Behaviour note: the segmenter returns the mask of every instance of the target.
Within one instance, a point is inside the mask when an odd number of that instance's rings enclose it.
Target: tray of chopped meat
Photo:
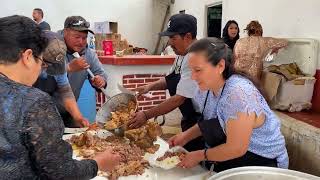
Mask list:
[[[120,177],[127,177],[131,176],[136,177],[140,177],[144,179],[153,179],[152,174],[148,169],[150,165],[147,159],[144,157],[146,153],[153,154],[159,149],[160,145],[156,143],[158,137],[153,134],[148,133],[149,129],[153,129],[156,125],[151,122],[139,129],[135,129],[135,131],[127,131],[124,137],[119,137],[114,135],[108,131],[103,129],[91,130],[85,132],[72,135],[65,135],[64,138],[66,140],[71,144],[74,151],[74,158],[76,159],[93,158],[97,153],[105,151],[107,148],[111,147],[115,152],[119,153],[121,157],[120,164],[113,171],[108,173],[104,172],[99,172],[98,175],[109,179],[117,179]]]
[[[136,110],[136,99],[132,98],[127,98],[130,96],[120,96],[120,94],[116,100],[107,102],[104,106],[108,108],[103,108],[98,112],[96,124],[89,127],[88,129],[81,133],[65,135],[63,138],[71,144],[74,152],[74,158],[76,159],[93,158],[97,153],[102,152],[111,147],[115,152],[119,153],[121,157],[120,164],[111,172],[105,172],[99,171],[98,176],[93,179],[109,179],[113,180],[118,179],[128,180],[133,179],[157,180],[166,179],[179,179],[202,173],[206,171],[199,166],[187,170],[176,167],[176,161],[168,161],[167,158],[172,158],[179,157],[181,152],[174,149],[169,149],[168,143],[159,137],[162,133],[161,127],[155,122],[149,121],[142,127],[135,129],[130,129],[124,128],[123,136],[116,136],[112,130],[121,126],[126,125],[130,118],[130,114]],[[168,162],[170,162],[162,164],[158,162]]]
[[[169,146],[166,141],[158,137],[154,140],[150,148],[150,142],[143,142],[139,141],[139,137],[143,137],[142,134],[148,134],[143,130],[139,130],[143,132],[132,131],[126,134],[126,137],[119,137],[114,135],[108,131],[103,129],[99,129],[95,130],[90,130],[83,133],[64,135],[63,139],[69,142],[72,146],[74,153],[74,159],[92,158],[97,153],[104,151],[105,148],[110,147],[121,154],[121,163],[111,172],[98,172],[98,176],[93,179],[97,180],[100,179],[107,180],[105,179],[134,180],[145,180],[178,179],[192,177],[198,174],[200,175],[206,172],[208,172],[199,166],[188,170],[176,167],[168,168],[164,168],[156,164],[156,161],[166,156],[166,152],[171,152],[172,150],[169,150]],[[139,143],[130,142],[136,138]],[[181,149],[176,147],[173,150],[179,150]],[[199,178],[190,178],[194,180]]]
[[[76,159],[93,158],[97,153],[102,152],[107,148],[111,147],[115,151],[119,153],[121,157],[120,164],[111,172],[98,172],[98,176],[93,179],[117,179],[121,180],[140,179],[150,180],[171,179],[179,179],[202,173],[207,171],[199,166],[188,170],[180,168],[171,167],[173,163],[164,165],[164,166],[157,164],[157,159],[160,160],[167,156],[173,157],[179,154],[178,148],[170,149],[168,143],[159,137],[161,133],[161,129],[156,122],[148,122],[147,124],[137,129],[126,130],[123,137],[116,136],[112,133],[105,129],[94,128],[90,128],[86,131],[82,133],[64,135],[63,139],[69,142],[72,146],[74,153],[74,158]],[[174,154],[167,154],[171,152]]]

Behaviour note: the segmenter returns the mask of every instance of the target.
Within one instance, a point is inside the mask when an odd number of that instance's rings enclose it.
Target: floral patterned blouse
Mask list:
[[[253,36],[249,36],[249,37],[239,39],[236,44],[234,49],[235,69],[239,71],[243,72],[247,74],[252,78],[257,81],[261,80],[261,76],[263,68],[263,60],[266,55],[274,48],[279,49],[283,47],[287,46],[287,40],[283,39],[278,39],[270,37]]]

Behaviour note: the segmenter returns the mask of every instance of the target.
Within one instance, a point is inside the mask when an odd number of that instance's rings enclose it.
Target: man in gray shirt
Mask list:
[[[82,115],[75,98],[71,87],[69,83],[68,77],[66,69],[65,57],[67,52],[67,48],[64,42],[59,34],[49,31],[45,31],[45,35],[49,40],[49,44],[44,53],[43,54],[43,59],[47,62],[48,68],[43,69],[38,79],[33,86],[38,88],[52,96],[55,95],[54,101],[62,103],[64,108],[69,112],[73,119],[73,126],[78,127],[89,126],[89,121]],[[59,94],[59,98],[56,96]]]
[[[33,14],[32,15],[34,20],[39,26],[41,30],[45,31],[49,31],[51,30],[50,26],[47,22],[43,20],[44,15],[43,10],[39,8],[36,8],[33,10]]]
[[[89,29],[90,25],[83,17],[79,16],[71,16],[66,18],[64,25],[64,29],[61,34],[66,44],[67,48],[67,53],[65,58],[67,65],[68,78],[76,100],[78,100],[80,93],[82,87],[85,80],[89,78],[90,82],[93,87],[98,89],[103,87],[104,89],[107,85],[107,75],[104,70],[99,60],[97,55],[94,51],[87,47],[87,36],[88,32],[94,33]],[[71,118],[70,114],[65,110],[61,103],[58,103],[58,108],[67,126],[72,127],[72,124],[69,125],[67,119]],[[95,76],[94,78],[89,77],[88,72],[85,70],[89,68]],[[77,58],[72,54],[78,52],[81,57]]]

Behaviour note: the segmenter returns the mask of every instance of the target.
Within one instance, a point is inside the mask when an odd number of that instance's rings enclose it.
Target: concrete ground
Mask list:
[[[180,132],[181,132],[180,124],[181,120],[181,116],[182,117],[180,112],[179,109],[177,109],[165,115],[166,122],[165,123],[162,127],[163,133],[162,138],[166,139],[166,140],[173,136],[174,135]],[[158,117],[158,119],[161,123],[162,118],[163,117]]]

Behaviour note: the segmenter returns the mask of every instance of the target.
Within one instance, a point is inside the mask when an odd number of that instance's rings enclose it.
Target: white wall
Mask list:
[[[103,21],[107,20],[112,21],[117,21],[119,24],[119,32],[132,44],[136,46],[148,48],[150,53],[153,52],[157,38],[157,34],[160,30],[168,0],[80,0],[52,0],[48,1],[38,0],[2,0],[1,3],[4,8],[0,11],[0,17],[16,14],[20,14],[31,17],[32,11],[35,7],[39,7],[43,9],[45,14],[45,19],[52,27],[55,31],[63,28],[63,23],[66,17],[72,15],[81,15],[91,22]],[[206,15],[205,6],[219,2],[223,2],[223,26],[227,20],[232,19],[237,20],[242,31],[241,35],[243,36],[243,29],[249,21],[254,19],[258,20],[262,23],[264,30],[264,35],[277,37],[314,38],[320,40],[320,24],[317,19],[320,15],[319,9],[320,5],[320,0],[308,0],[304,1],[292,0],[186,0],[175,0],[175,4],[172,6],[171,13],[177,13],[181,10],[185,9],[187,13],[193,14],[198,20],[198,38],[206,36]]]
[[[25,0],[2,0],[1,4],[3,8],[0,12],[0,17],[16,14],[24,15],[32,18],[32,10],[35,8],[42,8],[44,12],[44,19],[50,24],[53,31],[56,31],[63,28],[63,24],[66,17],[72,15],[80,15],[82,16],[93,25],[93,22],[106,21],[114,21],[118,22],[118,29],[122,36],[135,46],[141,47],[145,47],[153,51],[155,42],[157,37],[152,27],[157,25],[157,22],[153,22],[152,17],[153,12],[157,10],[153,4],[153,0],[77,0],[31,0],[33,1]]]
[[[178,13],[181,10],[185,9],[186,13],[193,14],[198,20],[198,38],[205,37],[206,21],[205,6],[219,2],[223,2],[223,23],[222,27],[224,27],[225,22],[232,19],[236,20],[239,24],[241,32],[241,36],[244,37],[243,30],[248,23],[252,20],[257,20],[262,24],[264,31],[264,36],[268,36],[290,38],[314,38],[320,40],[320,24],[318,20],[320,13],[319,9],[320,5],[320,0],[307,0],[303,1],[293,0],[188,0],[187,2],[184,0],[175,0],[172,10],[172,14]],[[320,63],[318,63],[318,68],[320,68]],[[320,53],[319,55],[319,61],[320,59]]]

